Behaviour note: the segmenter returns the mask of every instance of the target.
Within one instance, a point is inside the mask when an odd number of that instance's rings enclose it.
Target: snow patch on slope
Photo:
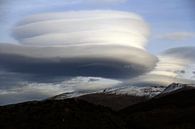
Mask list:
[[[192,88],[195,87],[195,85],[193,84],[185,84],[177,83],[173,83],[167,87],[161,94],[165,94],[173,92],[179,90],[188,88]]]

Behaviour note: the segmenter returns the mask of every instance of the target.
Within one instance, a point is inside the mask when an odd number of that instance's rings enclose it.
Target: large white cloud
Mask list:
[[[13,28],[13,34],[20,44],[0,44],[0,71],[2,71],[0,78],[0,103],[3,104],[43,98],[65,92],[71,92],[76,95],[96,92],[108,88],[112,88],[119,85],[120,81],[134,77],[150,71],[156,66],[157,58],[146,51],[145,47],[149,34],[149,30],[147,25],[141,17],[133,13],[119,11],[105,10],[97,10],[95,11],[74,11],[58,13],[50,13],[33,15],[24,19]],[[82,76],[81,81],[77,76]],[[72,80],[67,80],[70,78],[77,78]]]
[[[13,34],[22,44],[27,45],[49,46],[62,45],[84,45],[89,44],[94,45],[101,44],[105,45],[110,44],[117,45],[130,46],[144,49],[149,33],[148,25],[142,20],[143,19],[134,13],[122,12],[120,11],[98,10],[96,11],[84,11],[57,13],[53,13],[41,14],[32,16],[25,19],[13,29]]]
[[[155,66],[157,60],[156,57],[148,53],[145,49],[146,42],[149,35],[149,30],[147,25],[141,17],[133,13],[119,11],[105,10],[97,10],[93,11],[72,11],[57,13],[38,14],[26,18],[13,28],[13,34],[19,42],[19,45],[7,44],[0,44],[0,57],[1,61],[0,66],[5,69],[12,72],[16,72],[48,75],[79,76],[89,76],[115,78],[122,78],[120,79],[136,76],[149,71]]]

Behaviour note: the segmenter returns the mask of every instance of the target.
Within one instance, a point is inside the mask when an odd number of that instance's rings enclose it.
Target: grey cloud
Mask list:
[[[195,60],[195,47],[191,46],[187,47],[183,47],[173,48],[169,49],[164,52],[163,51],[163,55],[167,56],[174,57],[182,59],[186,61],[186,63],[189,62],[193,62],[194,64]]]
[[[181,41],[190,39],[195,38],[195,32],[172,32],[174,33],[169,33],[164,35],[159,38],[161,39],[168,40],[177,41]]]
[[[195,79],[193,77],[192,79],[193,74],[192,72],[194,69],[195,60],[195,56],[194,51],[195,51],[195,47],[177,47],[179,48],[175,48],[169,49],[164,52],[160,55],[158,57],[159,61],[154,69],[148,73],[145,74],[130,80],[129,82],[134,84],[137,85],[162,85],[166,86],[173,82],[184,83],[195,83]]]
[[[145,72],[149,71],[154,67],[157,60],[155,57],[140,49],[135,48],[131,47],[115,46],[103,45],[105,46],[93,46],[95,45],[90,46],[58,47],[44,47],[40,48],[34,47],[24,47],[19,45],[15,45],[1,44],[0,51],[0,57],[1,61],[0,65],[2,69],[13,72],[26,73],[42,75],[49,76],[49,75],[56,76],[95,76],[111,78],[127,78],[136,76]]]
[[[84,2],[85,1],[89,2],[102,3],[124,3],[128,1],[129,0],[81,0]]]
[[[159,56],[158,56],[160,61],[159,62],[156,67],[153,71],[152,73],[157,73],[163,74],[164,71],[164,76],[166,71],[167,75],[167,76],[171,76],[175,77],[182,73],[183,74],[185,74],[187,72],[188,68],[195,64],[195,57],[194,50],[195,52],[195,47],[177,47],[179,48],[175,48],[169,49],[164,52]],[[161,73],[160,72],[161,70]]]
[[[145,86],[143,87],[148,86],[148,87],[155,86],[167,86],[172,83],[177,83],[190,84],[194,84],[195,82],[195,80],[192,80],[190,77],[189,79],[174,77],[168,76],[161,74],[163,75],[155,74],[148,74],[144,75],[137,77],[133,79],[130,79],[128,82],[129,84],[137,86]]]

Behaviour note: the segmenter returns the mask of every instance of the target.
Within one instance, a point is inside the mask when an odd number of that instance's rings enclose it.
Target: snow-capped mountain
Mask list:
[[[158,86],[142,87],[133,86],[129,87],[125,87],[116,89],[108,89],[103,92],[106,93],[111,94],[122,95],[120,94],[128,95],[141,96],[145,96],[152,97],[161,93],[165,88],[164,86]]]
[[[63,100],[69,98],[73,98],[85,95],[89,94],[102,93],[104,93],[102,91],[92,92],[85,92],[79,91],[81,92],[73,92],[63,93],[47,99],[52,100]]]
[[[112,88],[107,88],[103,90],[99,90],[95,92],[93,91],[94,92],[87,91],[89,92],[84,91],[72,92],[65,93],[55,96],[51,98],[48,99],[62,100],[68,98],[78,97],[84,95],[98,93],[110,94],[121,95],[127,95],[138,96],[142,96],[153,97],[161,93],[165,88],[164,86],[157,86],[143,87],[131,86],[129,87]]]
[[[108,89],[103,92],[107,93],[120,95],[119,94],[133,95],[138,96],[145,96],[152,97],[160,95],[165,94],[176,92],[184,90],[193,89],[195,88],[195,84],[187,84],[177,83],[173,83],[167,86],[154,86],[138,87],[136,86],[126,87],[115,89]]]
[[[185,84],[177,83],[173,83],[171,84],[162,91],[159,95],[164,95],[177,92],[181,91],[186,90],[194,89],[195,88],[195,84]]]
[[[185,84],[177,83],[173,83],[167,86],[147,86],[143,87],[134,86],[124,87],[112,88],[108,88],[103,90],[99,90],[95,92],[85,91],[71,92],[65,93],[55,96],[49,99],[60,100],[62,100],[67,98],[71,98],[78,97],[84,95],[98,93],[111,94],[120,95],[124,95],[141,96],[146,96],[151,98],[154,97],[164,96],[164,95],[180,91],[184,90],[191,89],[195,88],[195,84]]]

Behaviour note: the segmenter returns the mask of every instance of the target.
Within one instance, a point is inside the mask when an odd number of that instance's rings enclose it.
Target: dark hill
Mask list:
[[[13,105],[4,106],[0,107],[0,128],[3,129],[124,129],[124,123],[114,112],[107,108],[101,106],[97,106],[81,100],[75,99],[67,99],[65,100],[48,100],[40,102],[29,102]]]
[[[127,127],[137,129],[195,129],[195,89],[191,89],[193,90],[186,90],[172,94],[167,95],[162,97],[154,98],[148,101],[137,104],[134,105],[126,108],[120,111],[120,113],[122,117],[126,122],[127,123]]]
[[[195,89],[187,89],[189,90],[184,90],[163,96],[155,98],[129,106],[117,112],[113,111],[107,107],[101,105],[105,105],[105,102],[112,101],[109,103],[116,101],[124,101],[122,97],[115,97],[113,96],[105,99],[104,103],[100,105],[92,104],[83,99],[79,98],[68,99],[62,100],[50,100],[29,102],[12,105],[2,106],[0,108],[0,128],[3,129],[195,129]],[[96,101],[99,95],[95,95],[95,99],[91,99],[90,101]],[[101,95],[99,99],[101,100],[100,102],[102,103],[104,97]]]
[[[103,105],[103,106],[111,108],[113,110],[117,111],[127,107],[135,104],[141,102],[148,100],[149,98],[145,96],[141,96],[125,95],[121,95],[111,94],[101,93],[97,93],[95,94],[91,94],[85,95],[78,97],[78,99],[88,101],[86,102],[92,103],[98,105]]]

